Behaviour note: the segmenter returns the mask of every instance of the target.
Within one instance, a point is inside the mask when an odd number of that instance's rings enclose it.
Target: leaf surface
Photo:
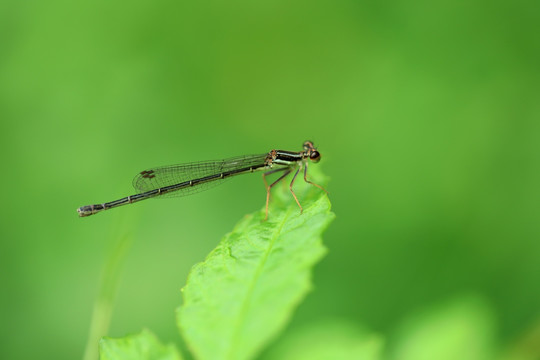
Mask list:
[[[122,338],[115,338],[105,337],[101,339],[99,344],[100,354],[100,360],[117,360],[121,359],[154,360],[181,360],[182,358],[176,348],[172,345],[164,345],[160,343],[156,336],[146,329],[140,332],[141,333],[126,336]]]
[[[183,289],[184,304],[177,311],[178,324],[187,344],[197,359],[229,359],[239,360],[253,358],[287,323],[295,309],[311,288],[311,269],[324,255],[327,249],[322,245],[321,235],[335,216],[330,211],[330,203],[325,193],[317,187],[306,184],[299,176],[294,188],[304,210],[302,215],[287,186],[275,190],[268,221],[264,221],[264,210],[247,216],[232,230],[208,256],[205,261],[194,266]]]

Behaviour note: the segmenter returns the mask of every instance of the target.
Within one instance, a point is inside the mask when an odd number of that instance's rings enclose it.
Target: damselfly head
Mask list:
[[[305,141],[303,145],[304,151],[304,156],[309,156],[310,160],[316,163],[320,160],[320,154],[316,149],[314,146],[312,141]]]
[[[314,149],[314,146],[312,141],[305,141],[303,145],[304,151],[307,151],[311,149]]]

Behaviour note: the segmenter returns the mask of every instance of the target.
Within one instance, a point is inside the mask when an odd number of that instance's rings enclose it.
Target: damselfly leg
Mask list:
[[[271,188],[283,179],[288,175],[290,174],[291,170],[291,168],[280,168],[263,173],[263,180],[267,189],[266,205],[265,218],[265,222],[268,218],[268,211],[270,196]],[[282,172],[280,171],[285,171],[285,173],[283,174],[276,180],[270,185],[269,186],[266,180],[266,176],[277,172]]]
[[[328,191],[323,187],[317,184],[312,182],[307,179],[307,174],[308,164],[306,161],[304,171],[304,178],[305,182],[315,186],[322,190],[327,194],[328,194]]]
[[[273,170],[263,173],[263,180],[267,191],[265,213],[265,220],[269,219],[268,218],[268,213],[271,190],[271,188],[281,181],[293,171],[294,167],[289,167],[285,168],[281,168]],[[307,179],[307,174],[308,162],[298,162],[296,165],[297,167],[289,186],[290,191],[300,209],[300,213],[303,213],[303,208],[298,199],[293,189],[294,182],[297,176],[304,166],[304,179],[307,184],[313,185],[324,191],[328,194],[327,190],[321,186]],[[266,179],[266,176],[282,171],[286,171],[279,178],[269,185]]]

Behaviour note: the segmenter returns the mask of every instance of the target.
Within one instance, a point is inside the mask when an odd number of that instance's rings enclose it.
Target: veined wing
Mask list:
[[[259,168],[264,164],[267,154],[263,154],[242,156],[221,160],[196,162],[183,164],[166,166],[150,168],[137,174],[133,180],[133,187],[140,193],[142,193],[160,188],[204,178],[213,175],[226,173],[241,169]],[[206,190],[224,182],[228,177],[222,179],[219,178],[212,181],[200,182],[193,186],[183,187],[177,190],[166,193],[158,197],[179,197],[189,195]]]

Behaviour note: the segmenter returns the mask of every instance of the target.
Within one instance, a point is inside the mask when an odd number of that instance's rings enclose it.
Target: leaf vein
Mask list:
[[[231,341],[231,345],[228,358],[230,359],[234,359],[234,353],[236,349],[239,338],[240,328],[241,325],[244,321],[247,315],[248,308],[252,297],[255,286],[258,280],[270,254],[277,239],[281,233],[283,228],[287,221],[291,213],[290,211],[287,211],[285,215],[281,221],[279,228],[275,230],[270,242],[259,265],[258,266],[256,271],[246,293],[246,297],[245,297],[241,307],[240,312],[236,326],[233,328],[233,332]]]

